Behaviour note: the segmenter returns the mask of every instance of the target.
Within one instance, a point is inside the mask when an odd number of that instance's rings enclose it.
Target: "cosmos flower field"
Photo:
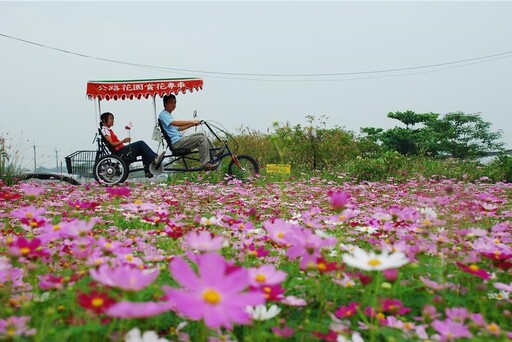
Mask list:
[[[512,185],[505,183],[490,184],[484,179],[473,183],[444,179],[411,179],[406,183],[378,182],[337,182],[316,178],[305,180],[273,182],[261,178],[251,184],[233,181],[214,184],[185,182],[178,184],[129,183],[115,187],[103,187],[93,183],[77,186],[56,182],[26,182],[11,186],[0,184],[0,339],[26,341],[322,341],[452,341],[456,340],[503,341],[512,339],[512,275]]]

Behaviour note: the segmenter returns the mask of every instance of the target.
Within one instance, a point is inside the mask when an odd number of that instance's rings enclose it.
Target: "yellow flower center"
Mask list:
[[[32,221],[31,220],[30,225],[32,228],[36,228],[38,224],[37,223],[37,222]]]
[[[494,333],[498,333],[500,329],[499,330],[499,326],[494,323],[492,323],[487,326],[487,327],[489,331]]]
[[[25,255],[29,253],[30,251],[30,249],[25,247],[26,248],[21,248],[20,251],[22,254],[23,255]]]
[[[317,264],[317,266],[318,270],[323,271],[325,271],[327,268],[326,264],[321,262]]]
[[[266,280],[266,276],[263,274],[257,274],[255,278],[256,281],[259,282],[264,282]]]
[[[26,215],[27,218],[33,218],[33,213],[29,212],[27,212]]]
[[[91,303],[93,307],[101,307],[103,305],[104,301],[102,298],[94,298]]]
[[[136,204],[142,204],[143,203],[142,200],[138,199],[133,202]]]
[[[59,225],[57,224],[53,226],[53,231],[57,231],[61,229]]]
[[[203,292],[203,299],[210,304],[214,304],[213,305],[217,304],[221,301],[221,297],[220,293],[213,289],[208,289]]]
[[[377,266],[381,264],[381,261],[378,259],[370,259],[368,262],[369,265],[372,266]]]
[[[277,235],[278,238],[282,239],[283,238],[285,234],[283,232],[279,232]]]
[[[469,269],[473,271],[478,271],[479,269],[480,268],[476,265],[473,264],[469,266]]]
[[[346,216],[345,215],[341,215],[337,218],[341,221],[342,221],[346,219]]]

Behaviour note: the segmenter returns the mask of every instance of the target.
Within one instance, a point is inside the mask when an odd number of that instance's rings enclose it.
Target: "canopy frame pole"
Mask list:
[[[154,117],[155,126],[157,126],[157,119],[156,102],[156,95],[153,95],[152,97],[153,101]]]
[[[155,93],[152,97],[153,102],[154,116],[154,120],[155,124],[153,132],[154,132],[153,137],[155,140],[155,133],[157,133],[157,135],[160,131],[157,119],[156,99],[156,95]],[[165,146],[162,141],[161,136],[160,137],[159,135],[157,152],[160,152],[160,147],[164,148],[165,151]]]

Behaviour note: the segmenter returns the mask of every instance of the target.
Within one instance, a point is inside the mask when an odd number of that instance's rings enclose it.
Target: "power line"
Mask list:
[[[6,38],[52,50],[85,58],[125,65],[146,68],[161,71],[172,71],[178,73],[191,73],[206,74],[213,78],[221,78],[246,80],[269,81],[264,79],[239,78],[242,76],[259,77],[288,77],[292,78],[303,77],[308,78],[342,76],[350,76],[380,74],[426,69],[439,68],[432,70],[408,74],[392,75],[387,75],[382,77],[391,77],[433,72],[480,63],[488,62],[504,58],[512,57],[512,51],[508,51],[489,55],[453,61],[409,67],[376,70],[349,72],[316,73],[310,74],[280,74],[258,73],[225,72],[190,69],[173,68],[143,64],[110,59],[88,55],[46,45],[1,33],[0,36]],[[346,79],[335,79],[330,81],[341,81],[371,78],[381,78],[378,76],[370,77]],[[321,81],[318,79],[310,80],[304,79],[293,81]],[[270,80],[273,81],[291,81],[289,80]],[[222,76],[231,76],[229,77],[220,77]]]

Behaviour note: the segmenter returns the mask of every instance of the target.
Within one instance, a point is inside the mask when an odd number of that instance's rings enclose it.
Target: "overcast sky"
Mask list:
[[[199,118],[218,121],[232,131],[244,126],[265,133],[274,121],[306,124],[306,115],[326,115],[328,127],[339,126],[358,133],[361,127],[391,128],[399,123],[386,117],[388,112],[411,110],[444,114],[450,112],[480,113],[483,119],[492,123],[492,130],[502,129],[506,148],[512,148],[511,99],[512,53],[463,63],[446,64],[435,68],[422,68],[392,72],[312,77],[307,75],[353,73],[411,68],[478,58],[512,51],[512,2],[79,2],[0,2],[0,33],[44,45],[94,57],[196,72],[177,72],[136,67],[68,54],[0,36],[0,134],[17,145],[23,156],[23,166],[33,168],[33,143],[36,147],[38,165],[52,167],[76,150],[92,150],[97,121],[94,102],[85,99],[86,81],[186,77],[201,77],[204,81],[203,91],[179,95],[175,118],[191,120],[193,111],[198,110]],[[120,137],[125,136],[124,125],[133,122],[132,138],[145,140],[156,149],[157,145],[151,138],[154,121],[152,100],[102,101],[102,110],[114,112],[116,119],[114,129]],[[305,75],[300,77],[282,76],[278,77],[230,76],[229,73],[254,74]],[[220,72],[215,76],[197,71]]]

